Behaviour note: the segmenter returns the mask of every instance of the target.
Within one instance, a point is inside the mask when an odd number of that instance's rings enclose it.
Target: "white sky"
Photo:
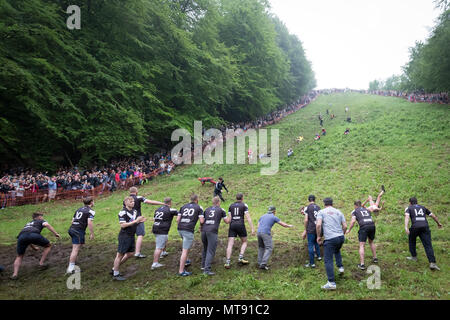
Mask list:
[[[336,88],[367,89],[371,80],[378,79],[384,79],[394,74],[401,74],[401,69],[409,60],[409,48],[415,45],[416,40],[424,41],[428,36],[439,14],[432,0],[269,0],[272,7],[271,11],[279,17],[286,25],[290,33],[296,34],[303,44],[307,57],[311,61],[317,80],[317,89]]]

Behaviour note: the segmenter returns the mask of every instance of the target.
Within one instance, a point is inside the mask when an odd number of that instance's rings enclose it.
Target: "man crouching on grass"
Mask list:
[[[146,221],[146,218],[142,216],[137,217],[137,210],[133,209],[134,205],[134,201],[133,197],[128,196],[124,201],[125,206],[119,213],[119,221],[121,228],[118,238],[118,251],[116,257],[114,261],[114,266],[112,271],[114,280],[118,280],[122,281],[127,279],[119,273],[119,269],[120,265],[130,258],[134,256],[135,246],[135,235],[138,224]]]

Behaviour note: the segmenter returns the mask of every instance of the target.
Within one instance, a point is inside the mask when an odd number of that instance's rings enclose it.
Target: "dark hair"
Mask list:
[[[172,199],[173,198],[167,197],[165,198],[164,199],[164,203],[168,205],[169,204],[171,203]]]
[[[40,216],[43,216],[43,213],[40,212],[36,212],[32,214],[32,218],[34,219]]]
[[[354,205],[358,206],[359,208],[362,204],[360,200],[358,200],[354,202]]]
[[[417,204],[417,200],[416,197],[411,197],[409,200],[410,204],[415,205],[413,204]]]
[[[221,177],[219,177],[218,180],[223,181],[223,178]]]
[[[198,195],[196,194],[192,194],[190,197],[190,201],[192,202],[196,202],[194,201],[198,200]]]
[[[333,202],[332,198],[325,198],[323,201],[325,206],[330,206],[334,203]]]
[[[242,200],[243,198],[243,194],[241,193],[237,193],[236,196],[237,201],[238,200]]]
[[[314,195],[309,195],[308,197],[308,201],[311,201],[309,202],[314,201],[316,200],[314,199],[316,199]]]
[[[92,203],[93,199],[92,197],[87,197],[83,199],[84,206],[85,204],[86,206]]]

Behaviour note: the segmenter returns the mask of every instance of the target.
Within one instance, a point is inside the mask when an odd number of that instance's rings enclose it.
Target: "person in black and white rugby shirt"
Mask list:
[[[228,244],[226,252],[226,262],[224,266],[227,270],[231,268],[231,258],[232,250],[236,236],[240,236],[242,242],[238,262],[240,264],[249,264],[248,260],[244,260],[244,254],[247,247],[248,242],[247,237],[247,232],[245,226],[245,218],[246,218],[251,228],[251,232],[254,237],[255,231],[249,212],[248,206],[243,201],[243,194],[239,192],[236,196],[236,202],[230,205],[228,212],[231,217],[231,219],[228,236]]]
[[[363,207],[360,200],[354,202],[355,209],[351,212],[352,218],[349,229],[346,232],[348,235],[357,221],[359,226],[358,236],[359,240],[359,244],[360,264],[358,264],[358,268],[365,271],[364,257],[365,259],[365,245],[368,238],[369,243],[373,256],[373,262],[376,263],[378,262],[376,251],[376,247],[374,243],[375,235],[376,231],[375,224],[372,218],[370,211]]]
[[[204,218],[205,222],[201,226],[201,237],[203,245],[202,258],[202,268],[204,275],[215,275],[211,270],[211,265],[215,255],[217,246],[218,235],[218,231],[221,220],[223,219],[226,224],[229,224],[231,220],[231,217],[227,215],[226,211],[220,207],[220,198],[217,196],[212,199],[212,206],[207,208],[204,213]]]
[[[183,240],[182,247],[182,252],[180,260],[179,272],[178,275],[183,276],[190,276],[192,273],[185,270],[185,268],[191,264],[188,259],[188,255],[189,251],[193,244],[194,238],[194,232],[197,221],[199,220],[202,225],[204,222],[203,208],[198,204],[198,195],[194,194],[190,198],[190,203],[184,205],[180,210],[177,217],[178,231]]]
[[[112,271],[114,280],[127,280],[119,272],[119,268],[121,264],[122,264],[134,255],[135,247],[135,237],[137,226],[139,223],[147,221],[144,216],[137,216],[137,211],[134,207],[134,201],[133,197],[129,196],[124,201],[125,207],[119,212],[118,216],[121,229],[119,233],[118,240],[118,249],[116,257],[114,261],[114,265]]]
[[[164,205],[164,203],[158,201],[150,200],[138,195],[138,187],[131,187],[129,191],[131,196],[134,200],[134,207],[137,211],[137,217],[142,216],[141,207],[142,203],[154,205]],[[136,243],[135,258],[146,258],[146,256],[141,253],[143,238],[145,235],[145,227],[143,221],[137,225],[136,232],[137,238]],[[166,253],[162,255],[167,255],[166,251]],[[125,208],[125,203],[124,206]]]
[[[159,263],[159,259],[162,255],[166,246],[168,239],[168,234],[172,223],[173,217],[178,215],[178,210],[171,208],[172,204],[172,198],[168,197],[164,199],[164,205],[155,210],[154,217],[154,222],[153,226],[152,231],[155,236],[156,242],[156,247],[154,252],[154,256],[153,263],[151,267],[152,270],[164,266],[164,265]]]
[[[430,269],[435,270],[441,270],[436,264],[436,261],[432,245],[431,234],[426,216],[430,216],[437,224],[438,228],[442,228],[442,226],[435,214],[434,214],[428,209],[418,204],[416,197],[409,198],[410,205],[405,210],[405,231],[409,237],[409,249],[411,256],[406,258],[410,260],[417,261],[416,242],[418,235],[425,249],[426,254],[430,264]],[[411,226],[408,230],[409,221],[411,218]]]
[[[78,254],[81,247],[85,242],[85,232],[87,227],[89,227],[90,235],[90,240],[94,240],[94,233],[93,222],[95,214],[95,211],[92,209],[94,205],[94,201],[92,197],[88,197],[83,200],[84,206],[76,210],[73,217],[71,225],[68,232],[71,237],[72,241],[72,251],[69,260],[69,265],[67,269],[66,274],[72,274],[75,269],[75,265]]]

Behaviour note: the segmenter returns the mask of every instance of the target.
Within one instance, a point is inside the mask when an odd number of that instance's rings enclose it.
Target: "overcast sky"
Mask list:
[[[312,62],[317,81],[317,89],[330,88],[338,88],[367,89],[370,81],[377,79],[384,79],[392,75],[401,73],[401,67],[409,61],[409,47],[414,46],[416,40],[426,40],[439,14],[432,0],[270,0],[272,10],[286,25],[291,33],[296,34],[302,42],[308,59]]]

